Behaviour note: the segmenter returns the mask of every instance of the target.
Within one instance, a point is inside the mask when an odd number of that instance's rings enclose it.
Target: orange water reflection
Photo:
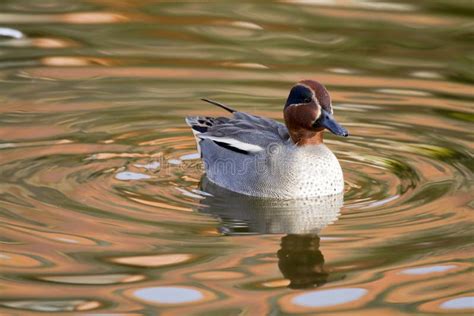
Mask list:
[[[1,3],[0,69],[2,105],[0,109],[0,289],[0,314],[56,313],[180,315],[267,315],[280,314],[369,315],[468,314],[473,312],[472,239],[472,97],[468,7],[451,1],[424,2],[324,1],[280,1],[273,3],[135,1],[89,0],[40,2],[27,0]],[[341,162],[345,176],[345,194],[325,201],[260,201],[213,190],[205,180],[193,137],[183,120],[186,115],[226,115],[220,110],[198,100],[203,97],[215,98],[245,111],[281,120],[281,109],[291,85],[302,78],[315,78],[329,87],[337,118],[350,128],[351,137],[341,140],[328,135],[325,140]]]

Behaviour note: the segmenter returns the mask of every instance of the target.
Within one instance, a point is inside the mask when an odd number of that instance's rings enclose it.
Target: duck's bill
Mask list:
[[[331,114],[323,110],[324,112],[320,122],[318,123],[323,127],[324,127],[334,134],[340,136],[346,137],[349,135],[347,130],[343,127],[335,120]]]

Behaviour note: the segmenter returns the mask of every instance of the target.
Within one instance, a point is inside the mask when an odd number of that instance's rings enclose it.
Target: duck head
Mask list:
[[[349,132],[338,123],[337,123],[333,116],[333,111],[330,97],[328,92],[324,86],[317,81],[309,80],[303,80],[294,85],[290,92],[284,108],[284,117],[290,136],[295,144],[299,146],[310,144],[319,144],[323,142],[323,132],[325,128],[336,135],[347,137]]]

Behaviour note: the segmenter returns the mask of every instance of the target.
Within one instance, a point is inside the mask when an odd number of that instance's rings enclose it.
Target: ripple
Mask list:
[[[91,310],[99,308],[102,304],[100,302],[91,300],[83,300],[79,299],[77,300],[27,300],[11,301],[7,301],[0,303],[0,305],[11,308],[16,309],[35,311],[42,312],[57,312],[80,311],[84,311]]]
[[[179,264],[193,260],[195,256],[188,254],[163,254],[159,255],[135,256],[113,258],[109,260],[120,264],[142,267],[160,267]]]
[[[451,273],[448,278],[445,274],[432,274],[426,275],[417,282],[399,282],[386,296],[385,301],[398,304],[411,304],[426,300],[426,305],[430,305],[432,308],[436,308],[436,301],[437,301],[444,297],[451,297],[455,295],[459,295],[472,289],[468,281],[467,283],[465,277],[461,274]]]
[[[251,22],[245,21],[234,21],[229,23],[232,26],[244,28],[258,30],[262,30],[263,28],[263,27],[257,24]]]
[[[40,260],[35,256],[9,252],[3,251],[0,254],[0,266],[6,267],[17,268],[27,268],[40,267],[45,265],[45,260]]]
[[[145,279],[144,275],[118,274],[102,274],[98,275],[63,275],[50,276],[38,277],[38,279],[46,281],[58,283],[73,284],[84,284],[99,285],[114,284],[127,283],[141,281]]]
[[[149,175],[135,172],[120,172],[115,175],[115,177],[116,179],[121,180],[138,180],[148,179],[152,178]]]
[[[378,89],[377,92],[385,94],[401,95],[416,96],[429,96],[432,94],[423,91],[403,89]]]
[[[361,8],[369,10],[377,10],[401,12],[407,12],[414,11],[418,8],[411,4],[400,3],[388,2],[379,2],[359,1],[355,1],[347,3],[343,3],[339,4],[331,0],[281,0],[281,2],[285,2],[299,4],[307,5],[324,6],[340,6],[338,7],[347,6],[357,8]]]
[[[75,13],[68,13],[51,15],[49,14],[31,14],[9,13],[0,13],[0,23],[11,23],[32,24],[36,24],[56,22],[75,24],[95,24],[118,23],[129,20],[126,16],[109,12],[79,12]]]
[[[414,275],[422,275],[427,274],[444,272],[456,268],[456,266],[454,265],[435,265],[433,266],[428,266],[412,268],[406,269],[400,272],[401,274]]]
[[[451,296],[447,298],[436,299],[420,305],[419,310],[423,312],[434,313],[451,313],[459,314],[457,313],[467,314],[471,315],[474,308],[474,296],[461,293],[455,297]]]
[[[148,164],[143,164],[135,163],[134,166],[138,168],[143,168],[147,170],[157,170],[161,165],[161,163],[157,161],[153,161],[155,162],[146,163]]]
[[[245,275],[245,274],[239,272],[231,271],[207,271],[203,272],[199,272],[192,275],[192,277],[198,280],[227,280],[240,279],[246,276]]]
[[[44,1],[40,2],[32,1],[16,1],[11,3],[7,3],[6,6],[9,12],[11,10],[23,12],[32,12],[39,13],[43,12],[47,13],[56,12],[61,12],[82,11],[93,8],[94,6],[90,4],[81,3],[77,1],[73,1],[69,0],[61,1],[52,0],[48,1]]]

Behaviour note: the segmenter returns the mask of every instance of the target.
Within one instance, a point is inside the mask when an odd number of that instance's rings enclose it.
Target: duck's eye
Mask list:
[[[311,98],[308,97],[304,99],[304,103],[308,103],[311,102]]]

